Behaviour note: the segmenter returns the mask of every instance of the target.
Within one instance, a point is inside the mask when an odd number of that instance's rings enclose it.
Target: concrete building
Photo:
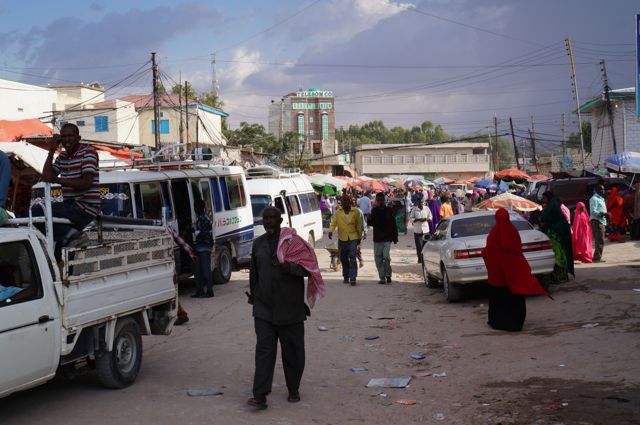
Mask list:
[[[88,104],[101,102],[105,100],[104,89],[100,84],[96,83],[88,84],[81,83],[79,84],[57,85],[49,85],[48,88],[55,90],[57,93],[57,100],[53,110],[58,111],[83,109]]]
[[[327,171],[332,170],[341,174],[341,170],[347,163],[343,155],[338,155],[338,146],[335,136],[335,100],[332,92],[311,88],[305,91],[301,90],[287,94],[278,102],[273,101],[269,108],[268,132],[280,140],[286,132],[296,132],[299,136],[299,144],[293,153],[300,155],[305,159],[311,161],[313,169]]]
[[[92,141],[113,142],[136,145],[140,143],[138,114],[134,103],[120,99],[92,103],[86,103],[71,110],[55,111],[56,124],[58,128],[68,122],[78,126],[83,139]]]
[[[58,94],[56,90],[49,88],[26,84],[9,80],[0,79],[0,120],[18,120],[38,118],[49,122],[51,113],[58,101]]]
[[[179,99],[177,95],[166,94],[161,96],[160,103],[160,144],[163,145],[180,143],[180,116],[182,115],[184,130],[183,143],[194,145],[224,146],[227,142],[222,132],[222,118],[229,115],[223,111],[194,102],[188,104],[188,134],[187,130],[187,116],[184,105],[181,112],[179,105]],[[134,103],[138,114],[139,138],[141,144],[151,146],[155,145],[155,126],[152,95],[121,96],[120,100]]]
[[[591,134],[592,151],[591,158],[594,166],[599,167],[605,162],[607,158],[617,152],[628,151],[640,152],[640,123],[636,116],[635,95],[635,88],[616,89],[610,92],[613,122],[613,128],[617,147],[614,148],[611,125],[604,93],[588,101],[579,108],[581,112],[590,116],[592,129]]]
[[[381,177],[400,174],[421,175],[427,178],[445,177],[458,180],[474,177],[482,177],[490,171],[489,144],[484,142],[466,143],[457,142],[426,145],[404,144],[367,144],[359,146],[355,151],[355,170],[358,175],[366,175],[372,177]]]

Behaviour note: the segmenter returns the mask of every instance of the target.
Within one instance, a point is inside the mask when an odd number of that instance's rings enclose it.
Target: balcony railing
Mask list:
[[[362,156],[363,165],[391,165],[436,164],[464,164],[489,163],[489,154],[427,154],[425,155],[395,155],[391,156],[370,155]]]

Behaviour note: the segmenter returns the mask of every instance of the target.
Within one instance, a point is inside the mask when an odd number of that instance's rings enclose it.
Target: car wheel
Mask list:
[[[442,280],[444,291],[445,296],[448,302],[456,302],[461,300],[462,296],[462,290],[461,286],[453,283],[449,280],[448,275],[446,268],[442,267]]]
[[[429,275],[426,265],[424,263],[424,259],[422,265],[422,270],[424,282],[427,288],[436,288],[440,285],[438,280],[433,277]]]
[[[212,275],[213,283],[218,285],[227,283],[230,279],[232,271],[233,266],[233,262],[231,254],[229,250],[226,246],[220,246],[217,257],[216,267],[213,271]]]

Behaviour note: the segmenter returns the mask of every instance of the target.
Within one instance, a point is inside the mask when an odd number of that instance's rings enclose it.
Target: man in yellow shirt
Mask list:
[[[329,229],[328,237],[332,240],[332,233],[337,227],[338,233],[338,245],[343,274],[343,283],[349,283],[353,286],[356,286],[357,269],[358,271],[356,254],[357,250],[357,246],[362,236],[363,228],[363,224],[360,211],[356,208],[352,208],[352,199],[346,194],[342,196],[341,208],[337,210],[332,219]]]

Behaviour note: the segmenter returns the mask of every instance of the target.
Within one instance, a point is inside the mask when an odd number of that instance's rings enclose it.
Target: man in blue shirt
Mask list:
[[[605,191],[603,183],[600,183],[596,185],[594,194],[589,201],[590,221],[595,249],[594,247],[593,262],[605,262],[602,259],[602,255],[604,246],[605,228],[609,216],[604,197]]]

